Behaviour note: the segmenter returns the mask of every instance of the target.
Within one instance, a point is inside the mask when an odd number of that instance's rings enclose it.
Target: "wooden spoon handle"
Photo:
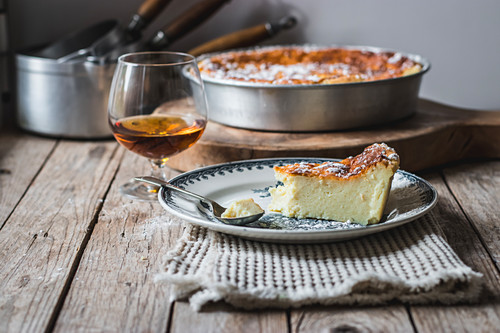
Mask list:
[[[132,18],[127,28],[127,33],[132,36],[136,39],[140,39],[140,32],[146,28],[160,13],[172,0],[145,0],[139,8],[136,13]]]
[[[141,16],[145,21],[150,22],[165,8],[167,4],[168,4],[172,1],[170,0],[146,0],[139,8],[137,12],[137,14]]]
[[[295,18],[291,16],[288,16],[275,23],[267,23],[241,30],[219,37],[190,50],[188,53],[194,56],[198,56],[205,53],[218,52],[229,49],[246,47],[254,45],[264,40],[273,36],[283,29],[288,29],[294,26],[297,22]]]
[[[159,50],[163,49],[182,36],[183,36],[192,30],[213,15],[224,4],[231,0],[203,0],[183,13],[172,22],[168,24],[155,34],[153,38],[149,43],[149,49]]]
[[[268,38],[268,34],[265,23],[257,26],[234,32],[230,34],[214,39],[188,51],[188,53],[194,56],[198,56],[202,54],[221,51],[234,48],[238,48],[250,46]]]

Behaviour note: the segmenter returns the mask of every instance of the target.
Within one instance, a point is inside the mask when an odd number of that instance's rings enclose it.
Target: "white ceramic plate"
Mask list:
[[[273,242],[306,243],[346,240],[393,228],[414,220],[426,213],[437,203],[437,192],[428,182],[419,177],[407,172],[399,170],[395,175],[383,218],[379,224],[366,226],[350,223],[312,219],[298,219],[285,217],[277,213],[267,212],[261,219],[246,226],[235,226],[227,225],[214,218],[196,202],[174,191],[162,189],[159,192],[159,201],[167,211],[187,221],[215,231],[255,240]],[[309,158],[281,158],[240,161],[206,167],[184,173],[172,179],[171,183],[192,192],[208,197],[226,207],[233,201],[238,199],[253,198],[262,208],[266,209],[271,199],[268,189],[277,185],[274,175],[273,166],[305,162],[320,163],[331,159]]]

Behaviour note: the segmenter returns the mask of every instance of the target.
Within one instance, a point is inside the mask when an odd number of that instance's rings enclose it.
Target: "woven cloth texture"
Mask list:
[[[432,302],[451,303],[475,301],[481,290],[481,276],[463,263],[449,246],[437,224],[427,215],[407,225],[354,240],[334,243],[297,245],[293,244],[277,244],[258,242],[218,233],[196,226],[188,226],[175,249],[167,253],[162,273],[157,276],[157,280],[170,282],[174,299],[188,299],[193,309],[199,311],[206,302],[223,300],[239,308],[296,307],[308,304],[379,304],[395,300],[411,303],[427,303]]]

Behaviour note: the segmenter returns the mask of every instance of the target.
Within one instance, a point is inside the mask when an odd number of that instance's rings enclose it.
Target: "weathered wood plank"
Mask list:
[[[412,317],[419,332],[441,331],[446,332],[498,332],[500,327],[500,275],[478,236],[465,217],[460,207],[446,186],[442,178],[434,174],[425,177],[436,187],[440,196],[439,203],[432,213],[439,223],[443,230],[451,247],[464,262],[475,270],[480,272],[484,275],[485,289],[479,302],[472,305],[440,305],[414,306],[410,307]],[[485,185],[480,182],[472,182],[466,178],[475,173],[485,171],[483,163],[476,166],[470,164],[465,170],[461,166],[446,171],[446,179],[451,188],[455,189],[455,194],[459,191],[465,191],[458,196],[473,196]],[[481,215],[483,210],[490,212],[495,210],[494,206],[489,206],[486,202],[477,202],[473,205],[464,205],[466,214]],[[484,187],[489,194],[494,196],[494,189]],[[500,202],[500,197],[493,198],[496,202]],[[475,221],[480,224],[489,220]],[[483,181],[493,181],[484,177]],[[472,203],[476,200],[471,198]]]
[[[485,333],[500,332],[499,319],[499,308],[498,304],[493,304],[489,305],[483,304],[481,305],[466,305],[444,306],[424,306],[412,307],[411,312],[418,332],[448,332],[459,333],[464,332]]]
[[[500,269],[500,164],[500,160],[487,162],[470,164],[462,164],[452,168],[448,168],[444,170],[444,174],[449,187],[477,231],[486,246],[488,251],[496,263],[498,269]]]
[[[117,186],[130,177],[147,172],[148,166],[144,159],[127,152],[95,226],[93,222],[124,150],[115,155],[115,142],[62,142],[56,146],[56,140],[28,137],[30,144],[20,147],[6,142],[0,137],[0,168],[16,169],[17,175],[10,174],[8,186],[0,174],[0,225],[9,215],[0,237],[0,331],[42,331],[54,325],[55,331],[167,331],[170,308],[166,286],[153,283],[154,274],[159,271],[163,255],[175,242],[182,227],[162,223],[163,211],[159,205],[127,201],[117,191]],[[444,174],[454,197],[438,175],[425,175],[437,187],[441,196],[439,204],[432,215],[439,219],[452,247],[466,264],[485,275],[486,290],[480,303],[472,306],[410,306],[410,313],[418,331],[473,331],[494,332],[500,327],[499,300],[500,288],[498,268],[490,258],[498,259],[499,183],[499,161],[482,164],[462,165],[445,170]],[[291,327],[293,332],[342,331],[413,331],[406,308],[397,305],[388,307],[310,307],[291,311]],[[173,311],[171,332],[224,331],[270,331],[287,332],[286,312],[280,311],[244,312],[220,303],[208,306],[200,313],[192,312],[186,302],[176,302]],[[14,192],[19,198],[10,202],[11,207],[2,220],[2,209]],[[16,183],[23,169],[32,173],[24,185]],[[22,157],[6,156],[15,150],[24,152]],[[37,156],[38,166],[32,163],[28,155]],[[88,241],[89,227],[92,234]]]
[[[173,246],[180,235],[182,226],[169,224],[164,218],[166,214],[158,203],[132,201],[123,197],[118,190],[119,186],[133,176],[148,174],[148,166],[146,160],[127,152],[112,186],[84,254],[55,327],[56,332],[82,330],[131,331],[136,330],[166,332],[170,308],[168,285],[154,283],[154,275],[160,272],[163,255]],[[280,320],[274,320],[275,316],[265,313],[261,314],[237,312],[222,304],[216,305],[209,313],[195,313],[183,302],[176,305],[173,317],[172,331],[185,332],[196,332],[201,330],[205,332],[234,331],[242,322],[244,331],[252,332],[269,331],[264,327],[283,327],[279,331],[286,331],[287,324],[285,311],[279,313]]]
[[[90,331],[128,332],[134,331],[151,332],[166,332],[170,308],[168,286],[154,282],[154,277],[161,269],[162,258],[179,236],[181,226],[169,224],[165,218],[165,213],[158,202],[148,202],[134,201],[123,197],[119,191],[119,186],[134,176],[149,175],[149,164],[146,159],[120,148],[125,154],[119,170],[107,196],[98,220],[84,253],[55,327],[55,332]]]
[[[89,142],[61,141],[6,223],[0,235],[0,256],[2,263],[0,267],[0,331],[25,332],[39,332],[47,329],[54,310],[58,307],[60,296],[66,287],[67,280],[72,278],[75,262],[79,255],[79,250],[98,211],[105,193],[118,165],[118,160],[115,156],[116,142]]]
[[[298,310],[292,311],[291,318],[291,328],[293,333],[320,332],[413,332],[413,328],[407,312],[404,306],[398,305],[382,307],[375,307],[344,306],[328,307],[309,307],[302,310]]]
[[[0,229],[13,210],[42,166],[48,156],[56,144],[57,140],[37,137],[25,134],[9,131],[0,132]]]
[[[279,333],[288,331],[287,317],[286,312],[282,310],[252,311],[241,311],[236,309],[229,305],[222,303],[211,304],[204,307],[203,311],[199,312],[194,312],[186,302],[176,302],[175,304],[171,328],[170,332],[174,333],[203,332],[210,333],[208,332],[221,333],[226,332],[237,333],[246,332],[250,333],[259,332],[268,332]]]

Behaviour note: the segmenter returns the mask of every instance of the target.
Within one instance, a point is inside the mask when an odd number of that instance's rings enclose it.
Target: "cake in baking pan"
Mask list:
[[[206,57],[199,61],[198,66],[203,78],[282,85],[293,84],[333,84],[372,81],[399,77],[417,73],[422,69],[422,65],[399,52],[344,48],[333,47],[325,48],[309,46],[282,46],[280,47],[266,47],[243,51],[230,51]]]

